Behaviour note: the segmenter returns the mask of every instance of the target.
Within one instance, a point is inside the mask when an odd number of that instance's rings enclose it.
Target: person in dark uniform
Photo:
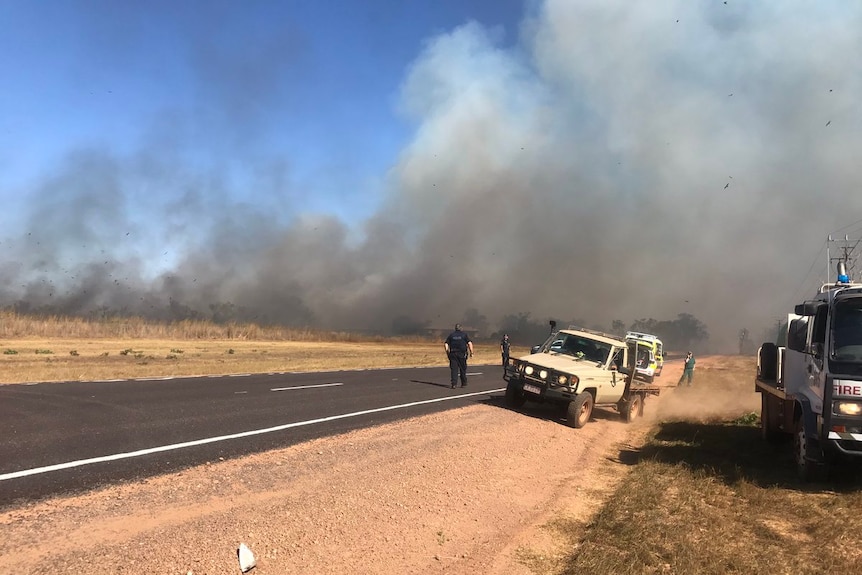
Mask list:
[[[682,386],[683,381],[686,380],[687,382],[687,387],[691,387],[696,362],[691,351],[689,351],[685,359],[684,365],[684,369],[682,374],[677,385]]]
[[[449,334],[444,343],[444,348],[449,359],[451,376],[450,380],[451,388],[454,389],[460,376],[461,387],[467,387],[467,377],[466,373],[468,356],[473,357],[473,344],[468,334],[462,331],[460,324],[456,324],[453,332]]]
[[[503,371],[505,376],[505,370],[509,360],[510,354],[510,345],[509,338],[508,334],[504,334],[500,344],[501,350]]]

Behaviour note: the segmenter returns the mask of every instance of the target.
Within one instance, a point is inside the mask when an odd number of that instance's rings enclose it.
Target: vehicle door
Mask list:
[[[627,347],[613,347],[611,353],[612,357],[609,362],[604,383],[597,388],[597,393],[596,402],[606,404],[611,403],[615,403],[622,397],[628,377],[627,373],[633,373],[635,366],[636,345],[632,342],[627,342]]]
[[[625,385],[626,376],[618,371],[620,366],[626,366],[629,362],[629,357],[626,348],[611,347],[610,352],[605,362],[601,367],[600,375],[596,382],[596,404],[609,403],[615,403],[621,395]]]
[[[806,372],[806,384],[802,391],[809,399],[814,413],[822,414],[826,372],[824,367],[826,348],[826,337],[828,325],[830,305],[824,303],[818,306],[810,333],[811,345],[805,356]]]

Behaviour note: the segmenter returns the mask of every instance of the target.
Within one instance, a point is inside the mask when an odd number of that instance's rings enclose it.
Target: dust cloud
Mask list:
[[[711,422],[732,420],[751,413],[759,414],[761,403],[760,395],[754,391],[755,364],[753,359],[728,356],[698,357],[692,386],[675,387],[682,372],[682,361],[668,362],[658,383],[666,388],[660,393],[660,401],[653,406],[649,405],[645,411],[650,417],[662,422],[682,421],[695,422]]]
[[[790,309],[827,234],[862,210],[862,196],[857,194],[862,74],[849,57],[862,51],[862,6],[804,3],[562,1],[527,2],[519,36],[511,39],[474,21],[426,40],[404,75],[397,112],[414,135],[380,178],[379,196],[365,198],[373,213],[355,222],[311,202],[290,177],[290,158],[256,156],[241,145],[261,135],[267,107],[280,104],[271,79],[285,72],[278,44],[261,51],[253,66],[200,50],[200,84],[216,95],[205,131],[177,110],[165,110],[136,150],[71,150],[63,164],[23,192],[31,209],[19,232],[5,231],[0,248],[0,304],[75,313],[114,310],[172,319],[204,314],[283,324],[386,331],[399,316],[436,327],[449,326],[474,307],[493,325],[507,314],[528,312],[535,318],[580,318],[608,329],[612,320],[669,319],[688,312],[705,323],[716,351],[734,349],[741,327],[759,335]],[[718,406],[733,399],[716,396],[701,403]],[[201,151],[220,161],[202,161]]]
[[[751,413],[760,413],[760,396],[754,392],[752,383],[752,389],[744,392],[733,388],[725,390],[699,387],[695,386],[691,389],[685,388],[678,388],[665,392],[661,402],[656,409],[655,417],[664,422],[675,421],[704,422],[723,421],[736,418]]]

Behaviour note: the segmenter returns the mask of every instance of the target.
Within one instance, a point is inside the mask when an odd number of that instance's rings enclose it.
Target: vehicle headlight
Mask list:
[[[559,375],[557,379],[558,386],[559,385],[563,386],[567,385],[568,381],[568,376],[564,375]]]
[[[533,367],[528,365],[527,367],[526,365],[524,372],[525,370],[526,375],[532,375],[534,371]]]
[[[833,409],[833,413],[844,415],[857,416],[862,414],[862,404],[855,402],[838,401],[840,402],[835,402]]]
[[[548,375],[548,374],[547,370],[541,370],[539,373],[539,377],[542,379],[546,379]]]

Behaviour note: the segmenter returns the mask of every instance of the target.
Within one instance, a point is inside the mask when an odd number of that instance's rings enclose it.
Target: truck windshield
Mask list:
[[[838,361],[848,361],[855,362],[862,361],[862,298],[854,298],[837,302],[835,306],[835,312],[832,325],[832,358]]]
[[[570,334],[559,334],[558,338],[551,347],[551,351],[576,357],[581,357],[587,360],[602,363],[606,361],[611,349],[610,345],[590,339]]]

